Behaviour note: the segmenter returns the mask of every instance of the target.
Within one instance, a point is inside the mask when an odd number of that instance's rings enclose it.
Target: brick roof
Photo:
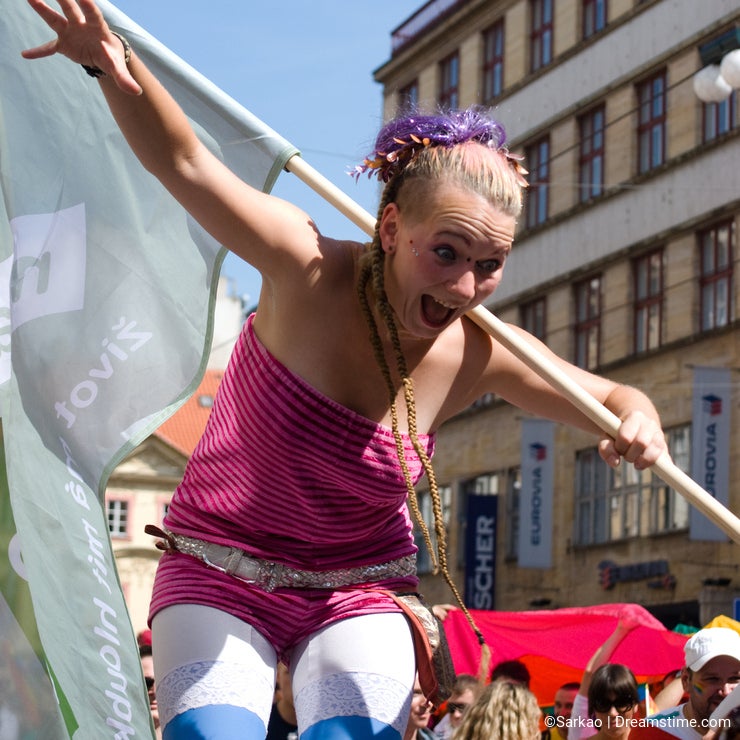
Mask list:
[[[155,431],[155,435],[184,455],[189,458],[194,450],[205,428],[210,412],[212,403],[223,375],[223,370],[208,369],[197,389],[184,405]]]

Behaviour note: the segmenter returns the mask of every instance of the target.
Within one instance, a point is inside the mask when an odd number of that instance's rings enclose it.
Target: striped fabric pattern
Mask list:
[[[175,493],[164,524],[175,532],[237,547],[256,556],[311,570],[338,569],[389,561],[416,552],[406,502],[406,489],[391,430],[370,420],[324,396],[274,358],[255,336],[252,315],[246,322],[218,392],[208,426],[189,463],[183,481]],[[261,604],[246,608],[244,591],[253,588],[207,568],[188,556],[163,556],[155,585],[152,613],[172,603],[195,602],[222,608],[228,590],[234,590],[233,613],[250,619],[267,604],[263,591]],[[317,603],[309,593],[281,594],[282,609],[300,608],[306,621],[313,612],[318,620],[395,609],[377,609],[377,599],[367,594],[321,596]],[[409,439],[404,438],[407,462],[415,481],[423,471]],[[434,445],[433,434],[419,437],[430,455]],[[416,579],[383,586],[414,586]],[[271,627],[265,624],[262,630],[270,640]],[[324,607],[333,609],[333,617],[324,612]]]

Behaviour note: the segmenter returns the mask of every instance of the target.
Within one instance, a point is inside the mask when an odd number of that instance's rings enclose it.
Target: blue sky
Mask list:
[[[382,118],[382,88],[374,81],[371,73],[390,58],[390,32],[423,5],[425,0],[213,0],[203,3],[189,3],[182,0],[113,0],[114,5],[302,151],[303,159],[374,215],[379,194],[376,183],[365,178],[358,183],[344,173],[364,156],[370,148]],[[335,237],[366,240],[361,231],[289,173],[282,174],[272,192],[297,204],[313,216],[322,232]],[[230,254],[221,272],[233,280],[234,291],[255,303],[259,295],[259,273]]]

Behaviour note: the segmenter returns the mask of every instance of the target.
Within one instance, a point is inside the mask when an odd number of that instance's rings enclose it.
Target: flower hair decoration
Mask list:
[[[427,147],[450,147],[470,141],[478,142],[501,153],[505,157],[516,174],[519,183],[523,188],[528,186],[525,176],[528,172],[521,163],[522,157],[511,154],[504,145],[506,137],[503,126],[478,108],[472,108],[438,115],[408,115],[392,120],[381,129],[375,143],[374,152],[348,173],[357,179],[364,173],[386,183],[405,168],[418,152]]]

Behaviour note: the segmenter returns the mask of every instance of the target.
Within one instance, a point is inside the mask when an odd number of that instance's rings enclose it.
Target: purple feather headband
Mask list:
[[[420,149],[437,146],[450,147],[470,141],[475,141],[502,153],[506,157],[513,169],[521,186],[527,188],[526,171],[520,162],[522,158],[511,154],[505,146],[505,132],[503,126],[477,109],[471,108],[439,115],[409,115],[392,120],[381,129],[376,140],[373,154],[367,157],[349,173],[357,179],[365,172],[369,177],[376,176],[380,181],[387,182],[407,165]]]

